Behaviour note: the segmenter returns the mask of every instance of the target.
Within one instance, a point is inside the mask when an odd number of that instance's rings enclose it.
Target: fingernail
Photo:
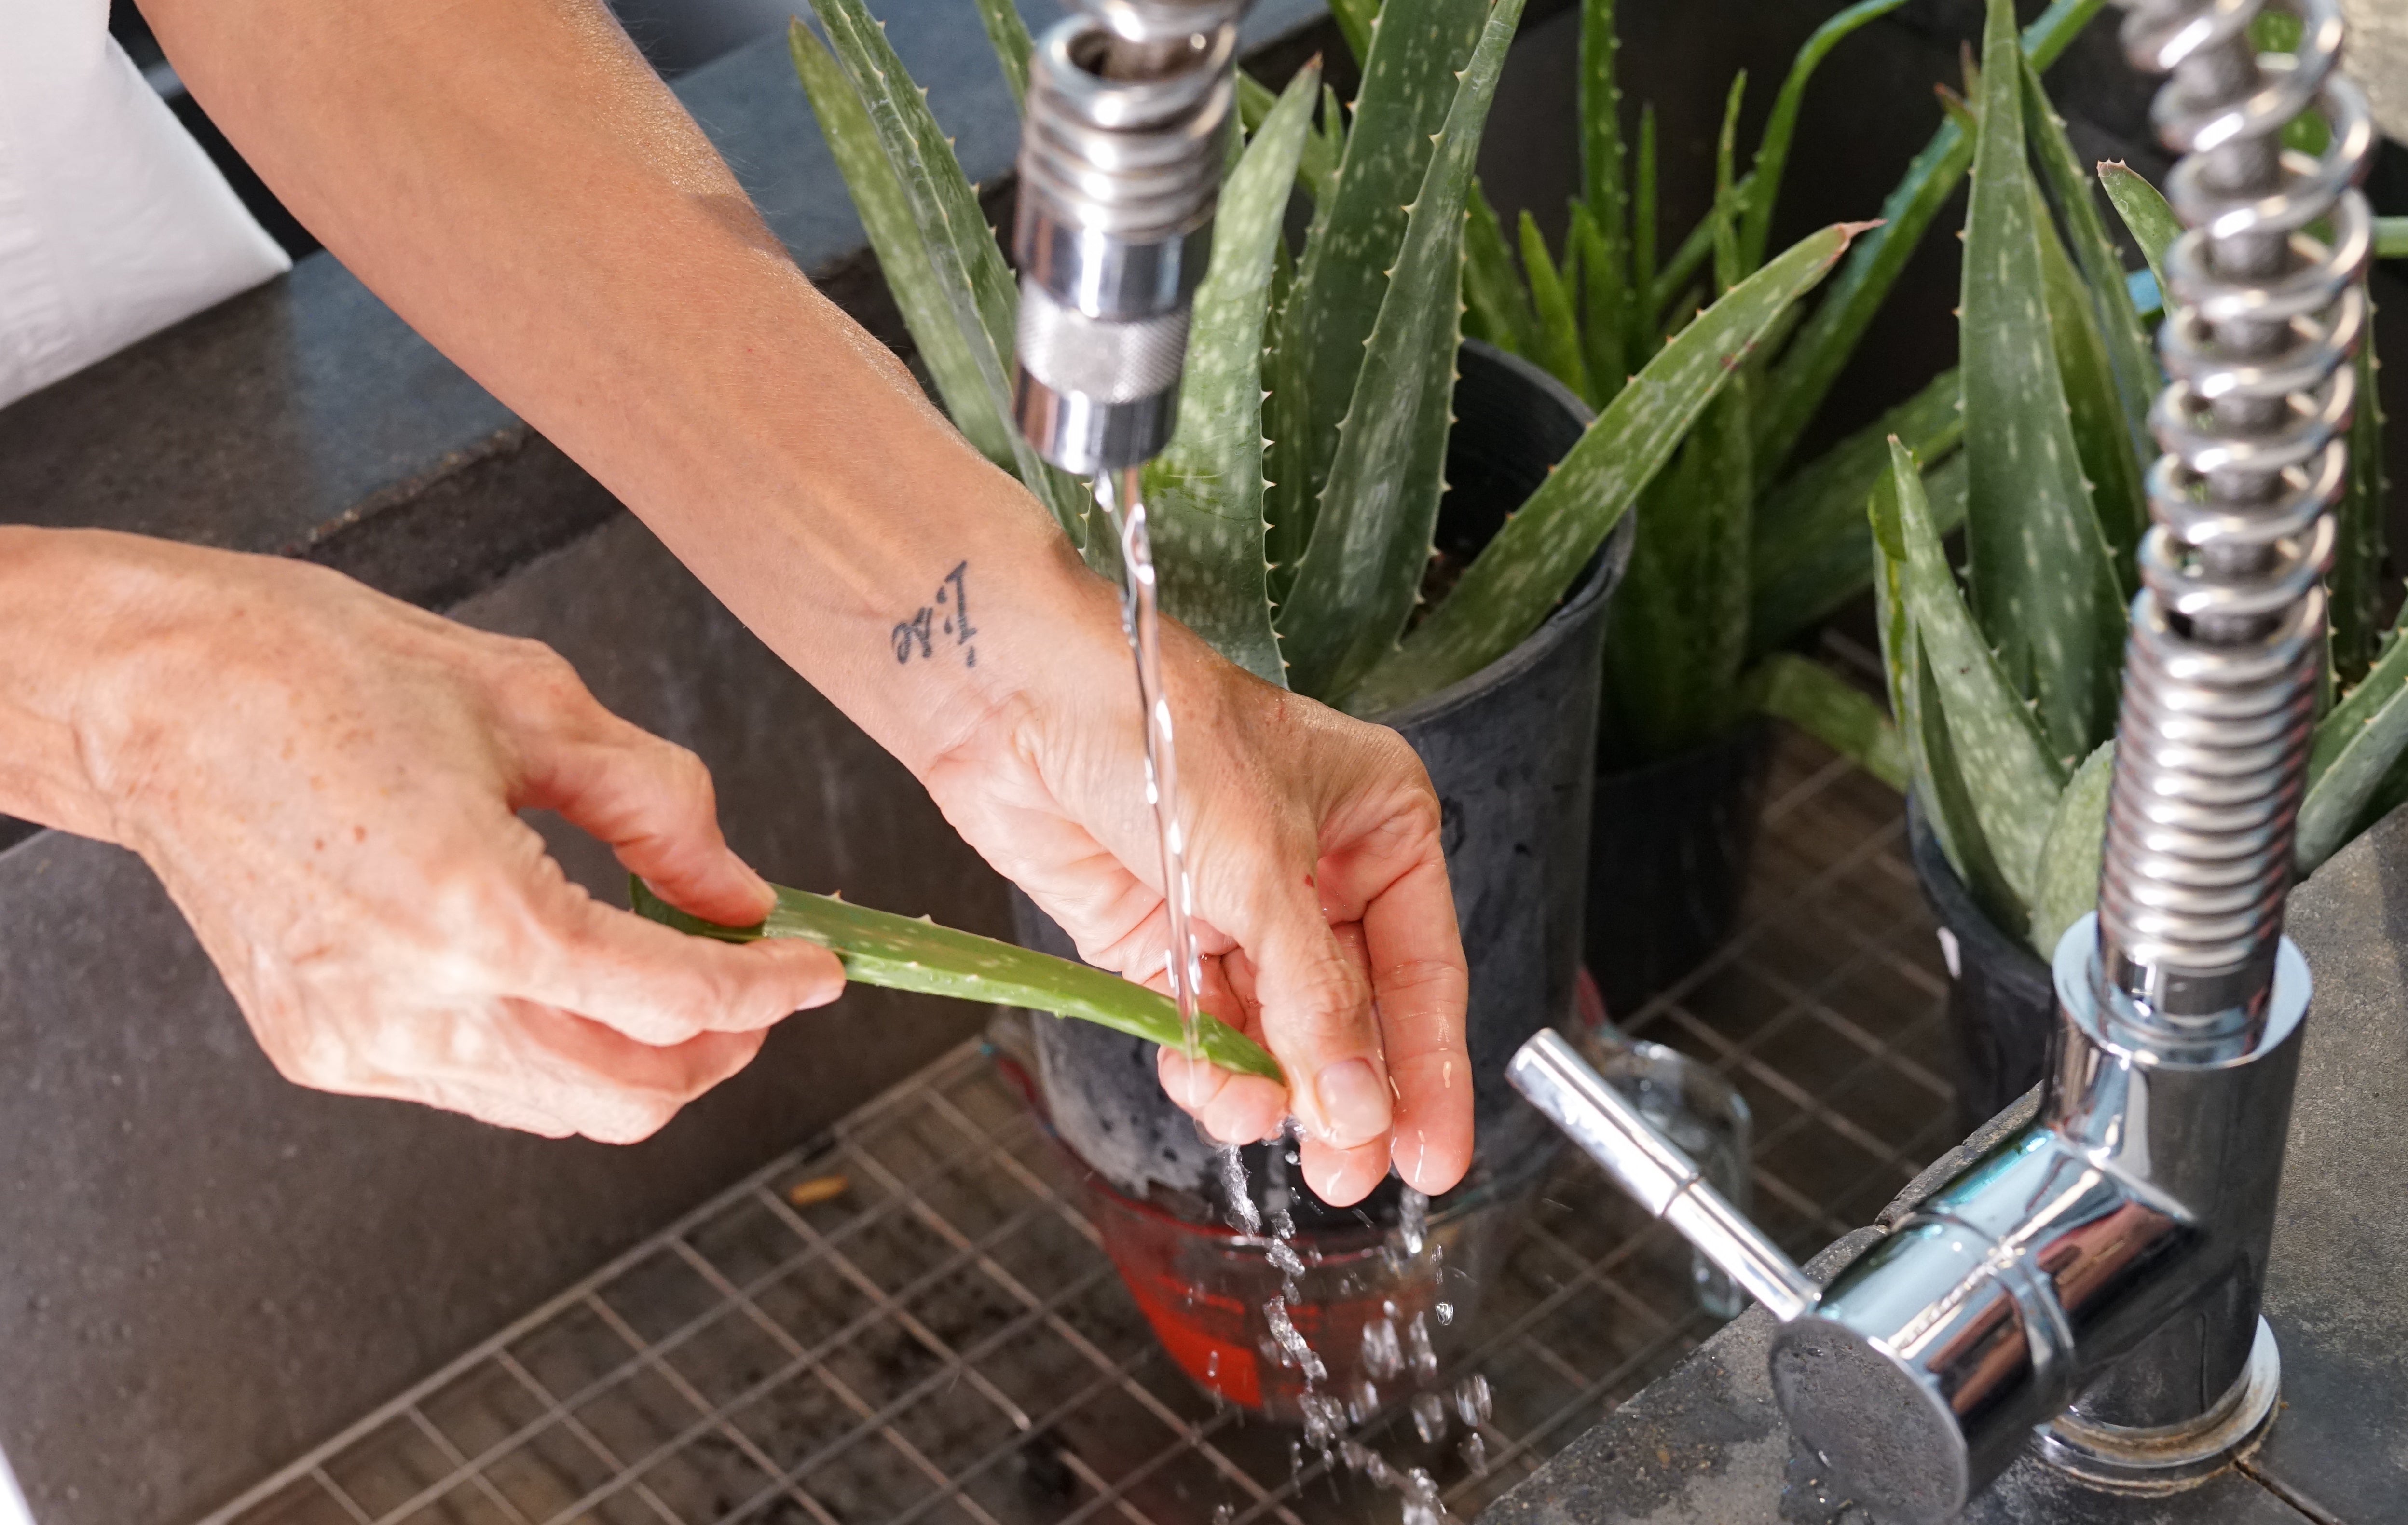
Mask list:
[[[1314,1085],[1329,1143],[1349,1147],[1364,1143],[1385,1132],[1391,1120],[1390,1093],[1370,1062],[1357,1057],[1328,1065],[1320,1072]]]

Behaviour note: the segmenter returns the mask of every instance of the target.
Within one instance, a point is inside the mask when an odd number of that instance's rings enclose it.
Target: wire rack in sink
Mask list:
[[[1105,1257],[1054,1147],[974,1046],[957,1050],[533,1312],[201,1525],[1248,1525],[1396,1521],[1399,1497],[1298,1447],[1296,1432],[1215,1405],[1162,1355]],[[1625,1024],[1717,1064],[1754,1106],[1756,1217],[1801,1256],[1864,1220],[1956,1136],[1938,948],[1907,863],[1896,794],[1793,734],[1780,742],[1741,931],[1709,963]],[[1484,1374],[1494,1398],[1479,1430],[1487,1462],[1475,1473],[1456,1434],[1425,1442],[1408,1414],[1373,1419],[1363,1437],[1397,1465],[1428,1467],[1453,1517],[1465,1519],[1712,1332],[1690,1297],[1688,1252],[1576,1158],[1558,1169],[1471,1318],[1459,1372]]]

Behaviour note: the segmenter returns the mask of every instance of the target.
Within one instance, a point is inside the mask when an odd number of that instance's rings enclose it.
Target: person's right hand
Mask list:
[[[569,880],[517,809],[550,808],[600,838],[666,899],[698,917],[740,925],[766,915],[772,891],[724,845],[707,769],[693,754],[609,714],[548,647],[469,630],[308,564],[95,533],[14,530],[0,549],[8,591],[29,591],[50,614],[36,634],[49,688],[0,697],[0,720],[46,722],[79,763],[80,778],[24,788],[22,746],[0,773],[0,805],[133,848],[155,870],[221,972],[267,1056],[289,1079],[328,1091],[408,1099],[541,1134],[633,1142],[658,1130],[685,1103],[747,1064],[776,1020],[839,993],[841,968],[826,950],[786,940],[736,947],[681,934],[596,901]],[[22,648],[0,681],[22,686]]]

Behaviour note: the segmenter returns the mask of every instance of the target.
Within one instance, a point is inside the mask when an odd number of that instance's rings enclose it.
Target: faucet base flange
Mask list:
[[[2257,1447],[2270,1430],[2279,1407],[2280,1359],[2276,1337],[2260,1316],[2245,1367],[2222,1399],[2196,1419],[2183,1424],[2144,1429],[2087,1421],[2071,1409],[2036,1432],[2036,1446],[2042,1461],[2093,1485],[2118,1491],[2143,1494],[2171,1493],[2197,1486]]]

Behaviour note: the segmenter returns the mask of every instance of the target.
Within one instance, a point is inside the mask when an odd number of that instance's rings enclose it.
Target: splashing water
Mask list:
[[[1488,1421],[1493,1412],[1493,1392],[1484,1374],[1475,1373],[1459,1381],[1455,1390],[1455,1407],[1462,1421],[1468,1428],[1475,1428]]]
[[[1460,1455],[1474,1478],[1485,1477],[1488,1468],[1485,1439],[1475,1431],[1467,1434],[1458,1448]]]
[[[1284,1298],[1273,1298],[1265,1306],[1265,1314],[1273,1337],[1286,1362],[1301,1371],[1309,1384],[1326,1380],[1326,1366],[1312,1350],[1293,1323]],[[1317,1395],[1307,1393],[1307,1403]]]
[[[1201,980],[1200,953],[1194,930],[1195,896],[1177,805],[1178,782],[1174,729],[1162,673],[1159,589],[1137,467],[1116,474],[1099,473],[1095,479],[1096,499],[1117,530],[1125,572],[1123,608],[1125,628],[1134,659],[1144,726],[1147,799],[1155,818],[1168,936],[1166,961],[1172,996],[1181,1017],[1183,1052],[1197,1056],[1197,1017]],[[1197,1081],[1191,1065],[1190,1086]]]
[[[1263,1221],[1253,1199],[1242,1156],[1238,1147],[1228,1146],[1217,1151],[1220,1171],[1226,1203],[1225,1213],[1231,1226],[1249,1235],[1259,1235],[1263,1231]]]
[[[1424,1383],[1433,1382],[1438,1376],[1439,1362],[1425,1314],[1417,1312],[1408,1325],[1406,1338],[1412,1367],[1416,1377]]]
[[[1405,1360],[1401,1343],[1392,1318],[1383,1317],[1366,1322],[1362,1332],[1362,1358],[1364,1366],[1375,1376],[1383,1380],[1393,1379],[1403,1372]]]
[[[1452,1518],[1443,1504],[1438,1486],[1426,1469],[1415,1467],[1406,1473],[1400,1489],[1405,1495],[1401,1525],[1444,1525]]]
[[[1415,1395],[1411,1405],[1417,1432],[1425,1445],[1436,1445],[1446,1436],[1449,1427],[1447,1405],[1443,1397],[1434,1392],[1423,1392]]]
[[[1429,1199],[1426,1195],[1408,1186],[1400,1194],[1398,1232],[1407,1257],[1417,1257],[1423,1252],[1427,1237]]]

